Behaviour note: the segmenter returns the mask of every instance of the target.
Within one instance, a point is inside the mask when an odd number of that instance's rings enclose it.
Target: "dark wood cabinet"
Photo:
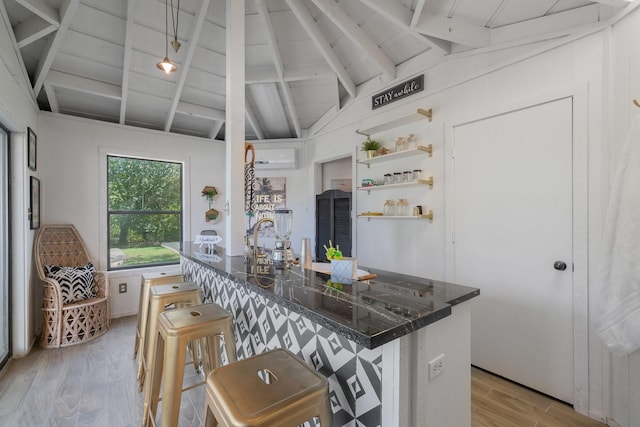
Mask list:
[[[316,260],[320,262],[327,262],[325,255],[324,245],[329,245],[329,241],[331,240],[335,248],[337,244],[345,257],[351,256],[352,246],[352,232],[351,205],[352,193],[338,190],[329,190],[316,196]]]

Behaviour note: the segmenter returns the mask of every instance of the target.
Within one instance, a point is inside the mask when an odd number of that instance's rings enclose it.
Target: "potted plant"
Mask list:
[[[368,138],[362,143],[361,150],[366,152],[367,154],[367,158],[371,158],[375,156],[380,148],[381,144],[376,140],[372,140],[370,137],[366,137]]]

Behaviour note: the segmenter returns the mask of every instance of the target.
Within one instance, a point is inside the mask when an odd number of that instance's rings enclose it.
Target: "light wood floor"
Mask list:
[[[42,427],[46,426],[69,427],[136,427],[140,425],[142,410],[142,395],[137,393],[137,384],[135,379],[136,365],[132,358],[133,340],[136,322],[134,317],[114,320],[108,333],[91,342],[58,350],[46,350],[36,347],[27,357],[12,361],[0,378],[0,426],[13,427]],[[605,425],[576,414],[571,407],[472,367],[472,427],[527,427],[588,427]],[[180,427],[200,427],[203,409],[204,395],[203,386],[184,393],[181,405]],[[187,383],[193,383],[200,378],[187,366],[185,373]]]

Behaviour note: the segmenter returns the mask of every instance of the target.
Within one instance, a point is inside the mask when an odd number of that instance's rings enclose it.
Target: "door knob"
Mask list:
[[[566,270],[567,266],[567,265],[565,262],[561,261],[556,261],[553,266],[555,267],[553,268],[559,271],[563,271]]]

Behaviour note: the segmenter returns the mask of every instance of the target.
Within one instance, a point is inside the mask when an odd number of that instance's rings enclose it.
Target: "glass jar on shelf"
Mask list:
[[[405,137],[398,137],[396,141],[396,151],[398,152],[403,151],[407,149],[407,141]]]
[[[393,174],[394,178],[393,183],[402,183],[403,176],[402,173],[398,172],[396,172]]]
[[[413,179],[413,175],[412,171],[404,171],[403,174],[403,182],[411,182]]]
[[[420,169],[414,169],[412,173],[412,180],[415,181],[419,181],[421,178],[422,174],[422,170]]]
[[[396,215],[401,216],[409,216],[409,204],[407,200],[402,198],[400,199],[399,199],[396,205]]]
[[[384,175],[384,184],[393,184],[393,175],[389,173],[385,174]]]
[[[396,204],[394,200],[386,200],[384,204],[384,207],[383,212],[384,216],[392,216],[396,215]]]
[[[417,139],[415,134],[409,134],[408,138],[407,139],[407,149],[416,149],[417,147]]]

